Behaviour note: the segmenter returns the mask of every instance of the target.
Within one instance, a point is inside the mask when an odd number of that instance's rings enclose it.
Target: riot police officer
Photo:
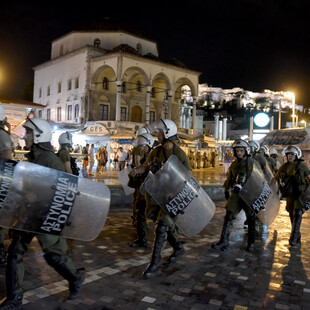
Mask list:
[[[304,162],[303,164],[302,152],[298,146],[292,145],[285,148],[285,154],[288,161],[282,165],[277,173],[274,178],[279,183],[279,187],[282,197],[286,197],[286,210],[289,214],[290,219],[292,227],[289,243],[292,246],[294,246],[301,243],[301,235],[300,230],[302,219],[302,215],[306,210],[301,204],[299,200],[299,196],[305,191],[310,180],[310,170],[308,166]]]
[[[232,145],[236,159],[232,163],[228,169],[226,181],[224,182],[225,198],[228,200],[226,206],[226,212],[221,237],[218,243],[210,245],[214,249],[224,251],[228,249],[229,245],[229,237],[232,226],[234,220],[241,210],[245,211],[247,217],[248,227],[248,240],[246,250],[250,252],[254,251],[255,237],[255,220],[256,216],[254,211],[243,201],[239,194],[242,187],[251,174],[253,168],[257,163],[250,155],[250,145],[245,141],[238,138]]]
[[[252,158],[257,161],[260,166],[262,171],[264,171],[266,167],[267,163],[266,159],[260,154],[259,149],[260,151],[260,146],[258,142],[254,140],[250,140],[248,144],[249,144]]]
[[[137,239],[132,242],[130,246],[134,248],[147,248],[147,240],[146,236],[147,232],[146,211],[146,203],[144,195],[141,194],[139,189],[142,184],[143,183],[148,172],[145,173],[141,175],[139,174],[134,177],[129,175],[129,185],[135,188],[134,197],[135,197],[134,201],[136,214],[136,221]],[[143,164],[145,161],[147,156],[153,148],[154,140],[153,136],[149,133],[145,133],[138,136],[137,144],[141,147],[143,154],[140,160],[140,164]]]
[[[265,145],[261,145],[259,150],[261,155],[265,158],[268,165],[273,174],[275,173],[276,169],[276,163],[272,157],[270,155],[269,148]]]
[[[7,118],[5,114],[4,108],[0,104],[0,156],[5,158],[12,159],[12,144],[9,131],[10,126],[7,122]],[[0,228],[0,266],[4,266],[5,263],[6,253],[4,246],[4,236],[5,232],[3,228],[1,226]]]
[[[60,145],[60,148],[57,154],[65,166],[65,172],[70,173],[75,175],[79,175],[79,168],[78,168],[76,163],[76,159],[71,157],[70,152],[70,151],[72,147],[72,134],[67,131],[60,135],[58,140]]]
[[[69,282],[69,299],[73,299],[79,296],[84,279],[84,275],[74,267],[72,260],[67,255],[67,240],[57,235],[37,234],[15,230],[10,230],[10,235],[12,240],[8,250],[8,255],[6,271],[6,280],[7,296],[0,305],[0,309],[10,309],[19,308],[22,304],[23,293],[21,287],[24,276],[24,270],[23,257],[27,250],[33,238],[36,237],[44,252],[44,257],[48,264],[52,267]],[[42,119],[27,119],[23,126],[26,130],[26,134],[24,138],[26,146],[30,151],[27,155],[28,160],[33,163],[58,170],[65,171],[63,164],[54,152],[53,148],[50,142],[52,137],[52,129],[49,123]]]
[[[141,145],[140,145],[136,142],[137,143],[133,148],[132,153],[132,163],[131,167],[134,168],[140,165],[141,163],[141,159],[143,155],[143,149]],[[134,188],[136,189],[135,190],[133,194],[133,204],[132,202],[133,213],[132,218],[134,227],[137,227],[137,205],[141,199],[141,197],[139,193],[139,189]],[[137,138],[136,138],[138,141],[139,136],[146,134],[149,134],[149,129],[148,129],[144,126],[140,128],[139,129],[137,133],[136,132]]]
[[[172,218],[160,208],[156,202],[152,199],[150,195],[146,194],[147,211],[145,212],[154,214],[155,226],[155,236],[151,260],[147,268],[143,273],[143,278],[152,278],[158,274],[162,251],[164,248],[166,240],[172,245],[173,251],[167,260],[170,263],[174,262],[177,258],[185,252],[183,245],[179,238],[174,219]],[[156,173],[171,155],[175,155],[190,172],[191,170],[191,166],[188,158],[185,153],[174,141],[178,140],[177,133],[177,128],[174,122],[168,119],[160,119],[159,121],[149,125],[151,129],[153,127],[157,138],[160,144],[151,151],[146,160],[142,165],[132,170],[130,175],[142,174],[148,171]]]

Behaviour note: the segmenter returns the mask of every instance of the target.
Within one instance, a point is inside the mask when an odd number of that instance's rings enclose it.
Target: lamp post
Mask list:
[[[288,92],[292,100],[292,114],[293,112],[292,117],[292,128],[295,128],[295,117],[296,119],[295,110],[295,97],[294,93],[290,92]]]

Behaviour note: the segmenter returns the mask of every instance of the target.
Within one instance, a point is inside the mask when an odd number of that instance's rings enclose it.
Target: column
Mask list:
[[[218,134],[218,139],[220,140],[224,140],[222,139],[223,137],[223,130],[222,132],[223,126],[223,122],[221,119],[219,122],[219,127],[218,125],[219,130],[218,128],[219,133]]]
[[[172,120],[171,119],[172,115],[172,90],[168,90],[168,119]]]
[[[182,104],[181,103],[180,114],[180,128],[184,128],[183,119],[184,108]]]
[[[215,139],[216,139],[220,138],[218,137],[219,121],[219,115],[217,114],[214,115],[215,119],[214,130],[214,135]]]
[[[223,139],[221,140],[226,140],[227,138],[227,118],[225,118],[227,117],[223,118],[223,124],[222,137]]]
[[[193,106],[192,117],[193,123],[192,121],[193,127],[193,133],[196,134],[196,125],[197,127],[196,120],[196,109],[197,97],[195,96],[193,96]]]
[[[145,111],[145,123],[148,124],[149,124],[150,120],[150,102],[152,86],[147,86],[146,102]]]
[[[121,81],[116,81],[117,88],[116,99],[116,106],[115,121],[120,121],[120,112],[121,108],[120,110],[121,104],[121,88],[122,84]]]

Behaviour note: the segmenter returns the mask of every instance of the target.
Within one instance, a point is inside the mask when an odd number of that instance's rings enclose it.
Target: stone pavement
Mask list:
[[[67,301],[68,285],[54,270],[45,263],[42,253],[36,240],[33,241],[24,259],[26,270],[23,286],[24,292],[24,302],[23,309],[125,309],[149,309],[165,310],[169,309],[192,310],[215,309],[233,309],[237,310],[252,309],[310,309],[310,303],[310,212],[304,214],[302,225],[302,247],[289,247],[290,221],[283,202],[276,220],[270,225],[268,233],[257,236],[255,253],[246,253],[246,231],[243,226],[245,215],[241,212],[235,221],[230,240],[230,249],[226,252],[218,252],[210,248],[211,243],[219,240],[225,211],[225,201],[216,201],[216,215],[200,234],[190,238],[180,234],[187,251],[174,265],[168,266],[165,261],[171,250],[168,243],[162,260],[161,274],[154,279],[144,280],[141,275],[150,258],[154,224],[150,221],[148,234],[149,246],[145,251],[132,249],[127,245],[134,239],[134,231],[130,220],[131,212],[129,208],[111,208],[105,226],[99,236],[91,242],[69,240],[70,248],[70,255],[78,268],[85,267],[86,277],[81,296],[77,300]],[[0,298],[5,297],[4,268],[0,268]]]

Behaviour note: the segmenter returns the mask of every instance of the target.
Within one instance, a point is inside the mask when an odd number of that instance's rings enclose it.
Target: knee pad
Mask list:
[[[165,234],[167,232],[167,228],[163,223],[159,223],[156,225],[155,232],[161,234]]]

